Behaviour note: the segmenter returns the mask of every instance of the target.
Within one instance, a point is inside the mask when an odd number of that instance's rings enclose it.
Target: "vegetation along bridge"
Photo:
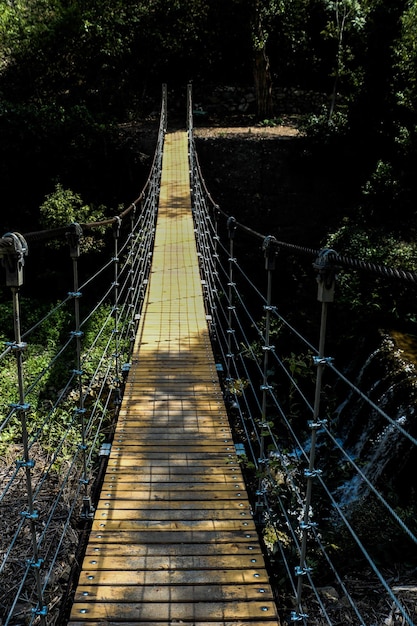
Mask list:
[[[167,132],[167,105],[164,87],[157,147],[149,178],[139,198],[122,213],[102,223],[77,224],[35,233],[6,233],[0,241],[5,287],[2,308],[0,460],[0,623],[4,626],[23,624],[179,624],[207,625],[328,624],[392,625],[417,623],[415,498],[416,432],[414,424],[415,366],[406,359],[405,337],[383,332],[371,352],[360,355],[359,340],[345,342],[351,353],[328,357],[326,346],[342,333],[351,338],[356,322],[333,304],[336,278],[383,281],[404,301],[415,288],[416,274],[341,255],[330,249],[309,249],[277,240],[237,221],[213,202],[202,177],[195,146],[191,94],[188,89],[187,131]],[[37,250],[58,259],[68,247],[72,278],[60,300],[34,316],[26,276]],[[83,262],[85,243],[103,238],[112,251],[105,262]]]

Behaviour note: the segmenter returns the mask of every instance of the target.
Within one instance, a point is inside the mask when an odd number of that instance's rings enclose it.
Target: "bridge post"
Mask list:
[[[232,345],[232,336],[234,332],[233,327],[233,313],[235,309],[234,302],[234,290],[235,286],[234,279],[234,265],[237,261],[234,257],[234,241],[236,230],[236,221],[234,217],[229,217],[227,221],[227,225],[229,240],[229,260],[228,258],[229,265],[228,296],[228,317],[227,340],[226,368],[227,372],[227,381],[231,382],[231,363],[233,358]]]
[[[304,473],[307,480],[303,519],[300,524],[302,535],[299,566],[295,569],[298,577],[296,605],[297,609],[296,615],[303,616],[302,607],[302,599],[303,577],[311,571],[306,562],[306,558],[308,534],[315,525],[310,518],[311,510],[313,482],[322,472],[315,468],[316,442],[318,429],[328,421],[320,418],[320,403],[322,388],[322,381],[325,365],[331,362],[331,358],[325,357],[325,342],[326,338],[328,306],[334,299],[336,272],[331,257],[334,251],[325,248],[320,253],[313,266],[317,271],[317,280],[318,288],[317,299],[321,304],[321,316],[318,353],[314,358],[314,363],[317,367],[313,413],[313,418],[309,423],[311,431],[311,438],[309,462],[309,467]]]
[[[118,244],[120,235],[121,225],[121,221],[120,217],[116,217],[113,226],[114,250],[113,262],[114,264],[113,301],[113,312],[114,326],[113,331],[115,347],[115,351],[113,355],[115,360],[115,402],[116,410],[120,405],[121,401],[120,384],[120,363],[119,318],[119,255]]]
[[[136,322],[135,301],[135,272],[133,268],[133,264],[135,248],[134,236],[133,235],[135,227],[136,213],[137,207],[134,203],[130,215],[130,250],[129,248],[130,266],[129,272],[130,278],[130,285],[129,289],[130,299],[129,305],[131,317],[129,323],[130,327],[129,342],[129,357],[128,361],[130,362],[136,335],[137,326]]]
[[[265,329],[264,344],[262,347],[264,353],[263,364],[263,375],[261,389],[262,393],[261,416],[261,428],[260,447],[259,462],[264,463],[268,462],[265,456],[265,437],[270,429],[267,420],[267,401],[269,392],[271,388],[268,382],[269,352],[275,348],[270,343],[271,320],[272,304],[272,274],[275,269],[275,265],[277,252],[276,238],[272,236],[266,236],[263,242],[263,248],[265,260],[265,268],[267,272],[267,292],[265,309]],[[260,476],[258,485],[256,506],[256,515],[258,523],[262,523],[263,517],[265,494],[263,487],[263,478]]]
[[[73,272],[73,292],[68,293],[74,300],[74,331],[71,333],[76,343],[76,366],[73,372],[76,378],[78,386],[78,407],[75,412],[80,416],[81,438],[81,443],[80,447],[82,455],[83,472],[80,482],[84,491],[81,515],[81,519],[90,519],[93,515],[93,510],[90,497],[88,493],[88,487],[89,481],[87,477],[86,431],[84,400],[82,377],[84,373],[81,368],[81,354],[83,333],[80,328],[80,311],[79,300],[83,294],[79,291],[78,260],[81,254],[80,245],[83,234],[81,226],[77,223],[73,223],[66,235],[70,250],[70,256],[72,260]]]
[[[27,561],[26,573],[32,569],[35,579],[36,593],[38,605],[32,609],[33,615],[39,617],[40,623],[44,625],[48,609],[44,602],[43,590],[40,572],[43,561],[39,556],[36,522],[38,518],[38,512],[34,507],[34,495],[32,479],[32,470],[35,465],[35,461],[29,457],[29,440],[27,418],[30,406],[26,401],[24,380],[23,353],[28,345],[22,341],[21,326],[20,289],[24,282],[24,274],[23,270],[28,249],[27,244],[23,236],[17,233],[7,233],[2,239],[0,251],[4,268],[6,272],[6,285],[10,287],[12,292],[14,331],[14,341],[9,342],[8,346],[15,354],[16,359],[18,390],[18,402],[10,406],[18,415],[22,429],[23,459],[17,461],[17,469],[24,469],[27,495],[27,510],[21,513],[22,517],[28,521],[29,525],[32,548],[32,558]]]

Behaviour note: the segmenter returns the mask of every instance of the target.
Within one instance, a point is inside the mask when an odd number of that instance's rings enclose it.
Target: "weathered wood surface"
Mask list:
[[[70,618],[70,626],[143,624],[154,626],[183,623],[195,626],[270,626],[279,624],[276,607],[231,435],[209,338],[191,213],[186,133],[167,134],[164,154],[160,201],[152,267],[143,313],[135,344],[133,358],[105,477],[81,571]]]

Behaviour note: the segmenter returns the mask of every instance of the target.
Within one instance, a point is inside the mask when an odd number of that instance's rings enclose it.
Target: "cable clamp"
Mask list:
[[[227,310],[233,311],[237,308],[235,306],[231,305],[229,306],[227,306]]]
[[[32,459],[26,461],[22,459],[18,459],[20,460],[16,460],[16,465],[18,469],[25,468],[23,467],[31,469],[35,467],[36,461]]]
[[[39,616],[46,616],[48,613],[48,606],[45,605],[41,607],[32,608],[31,610],[32,614]]]
[[[315,421],[310,420],[308,423],[309,428],[316,430],[319,429],[324,426],[327,425],[328,421],[327,419],[319,419]]]
[[[334,359],[333,357],[323,357],[313,356],[313,363],[318,366],[319,365],[326,365],[331,363],[335,360]]]
[[[296,566],[295,569],[295,575],[298,576],[304,576],[308,573],[312,572],[313,571],[311,567],[304,567]]]
[[[262,465],[269,465],[269,459],[267,458],[258,458],[258,463]]]
[[[302,621],[307,618],[309,617],[309,615],[305,613],[300,613],[292,610],[290,618],[291,622],[297,622]]]
[[[264,345],[263,347],[262,345],[262,350],[267,351],[273,351],[275,350],[275,346],[273,345]]]
[[[99,456],[102,457],[109,457],[111,452],[111,443],[103,443],[101,446],[99,453]]]
[[[94,516],[94,508],[91,503],[91,500],[89,496],[85,496],[84,498],[83,496],[83,501],[82,510],[80,516],[83,519],[92,519]]]
[[[226,333],[230,334],[234,334],[235,332],[235,330],[234,329],[230,329],[230,328],[226,330]]]
[[[262,496],[266,495],[267,491],[264,489],[259,489],[261,490],[257,490],[255,495],[260,497],[261,496]]]
[[[310,470],[306,469],[304,471],[304,476],[307,478],[314,478],[321,475],[323,470],[317,469]]]
[[[82,293],[78,291],[79,292],[68,292],[67,296],[74,298],[80,298],[82,295]]]
[[[81,331],[71,331],[70,334],[72,337],[76,337],[79,338],[83,336],[85,334]]]
[[[18,342],[20,343],[14,342],[5,342],[5,345],[13,350],[18,351],[24,351],[27,347],[28,344],[25,342]]]
[[[86,409],[84,408],[77,408],[76,410],[75,408],[75,413],[78,414],[84,414],[86,413]]]
[[[228,282],[227,285],[227,286],[232,287],[236,287],[236,283],[232,282]]]
[[[29,519],[34,520],[38,519],[39,515],[37,510],[34,510],[32,513],[24,511],[25,512],[21,512],[21,516],[29,520]]]
[[[87,450],[87,446],[84,444],[79,444],[78,449],[82,451],[86,451]],[[83,479],[80,479],[80,481],[81,483]]]
[[[277,311],[277,307],[272,305],[264,305],[263,308],[266,311],[276,312]]]
[[[267,384],[263,385],[261,385],[260,388],[261,391],[268,391],[272,390],[272,386]]]
[[[316,527],[319,525],[315,522],[310,522],[306,523],[302,521],[301,521],[299,525],[300,529],[306,531]]]
[[[72,372],[74,375],[81,376],[84,374],[84,370],[73,369]]]
[[[226,356],[228,358],[234,358],[235,355],[232,353],[227,353]]]
[[[39,558],[38,561],[28,560],[27,559],[27,564],[36,569],[40,569],[44,562],[44,559]]]
[[[16,410],[24,411],[28,411],[30,409],[31,405],[28,403],[18,404],[20,403],[13,403],[9,405],[10,407]]]
[[[237,259],[233,257],[229,257],[231,258],[228,258],[228,261],[231,263],[236,263],[237,261]]]

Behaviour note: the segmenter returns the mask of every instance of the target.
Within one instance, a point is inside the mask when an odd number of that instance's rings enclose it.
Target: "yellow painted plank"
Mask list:
[[[87,547],[86,552],[86,556],[95,556],[99,555],[110,556],[126,556],[133,557],[137,556],[141,557],[146,556],[173,556],[177,554],[178,550],[176,544],[166,544],[162,543],[150,544],[136,543],[138,544],[116,544],[108,543],[104,545],[90,543]],[[249,546],[247,544],[235,542],[236,543],[221,543],[217,544],[203,543],[198,544],[186,543],[182,545],[181,552],[181,556],[194,556],[198,555],[203,556],[243,554],[250,557],[251,563],[256,563],[259,568],[264,563],[262,553],[259,545]]]
[[[216,570],[166,570],[162,571],[148,570],[139,570],[119,571],[107,570],[100,572],[93,570],[85,570],[81,573],[79,585],[83,586],[87,585],[104,586],[117,584],[127,588],[131,586],[162,585],[243,585],[256,583],[260,585],[268,585],[268,578],[263,570],[253,569],[246,569],[242,570],[234,569],[223,570],[219,569]]]
[[[229,482],[217,483],[208,481],[196,482],[194,478],[189,476],[189,480],[185,485],[183,481],[173,482],[156,481],[154,480],[145,482],[127,483],[105,483],[103,486],[103,494],[106,490],[113,498],[121,493],[122,497],[127,497],[123,492],[149,491],[151,484],[159,490],[170,492],[179,490],[183,492],[184,488],[188,491],[199,491],[203,493],[208,492],[207,497],[209,497],[213,491],[229,491],[244,488],[240,485],[240,481],[234,482],[231,479]]]
[[[271,623],[277,625],[277,622],[265,621],[256,619],[256,621],[239,619],[235,619],[232,621],[215,621],[205,622],[193,620],[192,625],[195,626],[271,626]],[[111,619],[105,619],[105,626],[132,626],[144,623],[135,619],[129,622],[123,621],[115,621]],[[145,626],[173,626],[173,622],[170,620],[154,621],[147,621]],[[77,620],[69,622],[69,626],[84,626],[86,622],[85,620],[81,621],[75,621]],[[88,620],[89,626],[104,626],[102,621]]]
[[[242,497],[234,500],[227,499],[189,500],[184,499],[146,500],[115,499],[114,501],[101,499],[97,508],[97,517],[102,510],[114,510],[117,505],[122,516],[129,510],[134,509],[139,510],[147,510],[151,508],[155,511],[160,511],[161,513],[167,509],[173,511],[173,516],[177,515],[179,511],[184,511],[185,518],[191,510],[196,512],[196,519],[198,519],[199,511],[206,512],[209,516],[212,511],[227,511],[232,510],[245,512],[250,510],[247,504],[246,498]]]
[[[152,556],[148,555],[142,556],[135,555],[117,556],[103,556],[99,555],[87,556],[84,563],[84,568],[90,572],[95,571],[99,576],[104,571],[110,571],[114,572],[121,571],[125,572],[142,570],[153,571],[168,571],[176,572],[182,570],[190,571],[209,570],[249,570],[253,571],[254,567],[249,553],[245,554],[225,555],[172,555]],[[114,581],[116,585],[117,577],[115,573]]]
[[[127,587],[115,584],[106,586],[80,586],[75,596],[75,602],[139,602],[143,603],[154,602],[173,603],[184,602],[206,602],[210,598],[210,602],[235,601],[244,602],[258,600],[273,599],[271,590],[257,585],[190,585],[185,587],[168,585],[150,585],[141,587],[133,586]]]
[[[191,602],[154,602],[150,603],[138,602],[129,603],[81,602],[74,603],[72,617],[86,615],[88,619],[100,619],[105,620],[118,619],[122,614],[125,620],[137,620],[143,622],[151,620],[186,621],[194,623],[194,620],[214,620],[223,619],[227,620],[265,618],[266,615],[275,615],[275,604],[270,600],[266,599],[265,601],[235,602]]]
[[[248,550],[259,542],[255,533],[210,531],[190,531],[186,534],[173,531],[160,531],[156,532],[150,531],[106,531],[103,523],[103,529],[92,532],[90,536],[90,543],[95,544],[106,545],[107,543],[126,544],[135,544],[139,543],[148,544],[156,543],[177,544],[179,550],[183,547],[179,544],[190,543],[199,544],[241,542],[248,544]]]
[[[170,531],[184,534],[183,538],[177,538],[180,543],[186,541],[186,533],[200,531],[209,532],[213,531],[218,532],[236,532],[249,530],[256,531],[252,522],[247,522],[248,527],[240,520],[197,519],[189,520],[178,520],[164,519],[164,514],[161,515],[161,519],[155,520],[110,519],[109,515],[103,513],[103,517],[99,518],[93,523],[92,530],[99,530],[102,526],[102,521],[106,522],[104,528],[108,531],[124,530],[122,531],[152,531],[156,533]]]

